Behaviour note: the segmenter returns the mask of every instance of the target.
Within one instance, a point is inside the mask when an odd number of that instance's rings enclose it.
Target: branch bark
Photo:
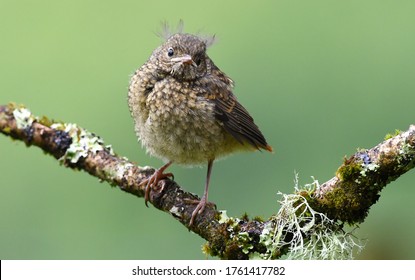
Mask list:
[[[54,122],[44,117],[40,118],[32,115],[26,107],[9,104],[0,107],[0,132],[14,139],[22,141],[28,146],[37,146],[67,167],[85,171],[94,176],[135,196],[143,197],[144,190],[140,183],[155,171],[150,167],[141,167],[114,153],[110,147],[105,145],[100,138],[75,124]],[[326,215],[339,227],[344,222],[354,224],[362,222],[367,215],[369,208],[376,202],[383,187],[415,166],[415,126],[411,125],[408,130],[388,139],[371,149],[361,150],[344,161],[337,171],[336,176],[311,191],[299,190],[298,195],[304,198],[312,208]],[[253,256],[277,258],[291,250],[289,241],[294,237],[278,222],[282,215],[271,217],[266,221],[256,219],[250,220],[246,217],[239,218],[226,217],[225,213],[217,211],[214,206],[208,205],[203,213],[198,216],[190,228],[189,223],[195,204],[188,202],[199,198],[183,189],[174,181],[166,179],[159,182],[158,187],[150,192],[150,202],[158,209],[168,213],[186,227],[209,242],[204,248],[205,252],[223,259],[246,259]],[[306,241],[313,233],[309,231],[304,230],[300,233]],[[283,239],[276,239],[276,232],[282,232]],[[274,241],[279,244],[270,245]]]

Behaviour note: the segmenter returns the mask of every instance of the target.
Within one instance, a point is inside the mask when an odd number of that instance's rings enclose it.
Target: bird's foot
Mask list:
[[[171,173],[163,173],[167,166],[164,166],[159,169],[155,170],[155,172],[148,178],[144,180],[140,183],[140,186],[145,185],[144,194],[145,205],[148,207],[148,203],[150,196],[150,191],[156,187],[158,185],[159,181],[170,177],[170,178],[174,179],[174,175]],[[164,187],[164,184],[158,191],[159,193],[163,191]]]
[[[189,223],[189,227],[192,226],[194,221],[197,216],[203,212],[207,204],[214,206],[212,207],[216,208],[216,206],[214,203],[210,202],[207,201],[207,198],[204,194],[199,202],[199,200],[186,199],[186,202],[193,204],[197,204],[196,208],[193,210],[190,222]]]

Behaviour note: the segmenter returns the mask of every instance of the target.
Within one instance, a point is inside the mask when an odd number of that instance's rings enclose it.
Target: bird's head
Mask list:
[[[161,46],[154,51],[150,60],[153,60],[157,66],[157,68],[168,75],[170,75],[179,80],[185,80],[189,81],[197,79],[204,76],[210,71],[211,63],[209,58],[206,53],[207,46],[211,43],[212,39],[205,39],[192,34],[180,33],[176,33],[168,38]]]

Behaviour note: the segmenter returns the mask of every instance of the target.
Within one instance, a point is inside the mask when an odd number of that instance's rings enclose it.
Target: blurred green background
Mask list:
[[[129,76],[142,65],[161,41],[155,34],[160,28],[160,22],[166,20],[174,25],[182,18],[185,23],[185,31],[217,34],[218,42],[209,49],[209,54],[216,64],[236,82],[235,94],[252,114],[276,152],[272,154],[266,153],[237,154],[214,164],[209,198],[232,216],[241,216],[245,211],[250,215],[268,217],[279,210],[277,191],[292,193],[294,172],[299,172],[301,184],[311,183],[311,175],[323,182],[331,178],[345,155],[351,155],[358,148],[369,148],[379,143],[387,133],[399,129],[405,130],[414,122],[415,62],[415,1],[129,1],[36,1],[0,0],[0,104],[12,101],[25,104],[35,114],[78,124],[99,135],[119,153],[142,165],[160,166],[162,162],[145,154],[135,137],[126,99]],[[145,206],[143,201],[97,180],[82,172],[75,172],[60,166],[51,156],[46,156],[37,148],[27,148],[23,144],[0,134],[0,259],[204,259],[201,249],[204,240],[184,228],[167,214]],[[356,257],[362,259],[415,259],[415,225],[412,208],[414,194],[415,171],[411,171],[386,187],[378,203],[372,207],[368,217],[354,234],[366,240],[366,249]],[[175,165],[171,168],[177,181],[189,191],[202,195],[206,168],[190,169]]]

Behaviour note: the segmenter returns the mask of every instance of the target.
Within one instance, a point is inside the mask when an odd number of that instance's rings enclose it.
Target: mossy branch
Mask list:
[[[301,189],[296,185],[296,193],[291,195],[282,195],[281,208],[277,214],[264,221],[258,219],[250,220],[246,217],[238,218],[227,217],[225,211],[217,211],[212,205],[208,205],[203,213],[198,216],[190,228],[189,223],[195,204],[190,202],[199,198],[184,190],[172,180],[167,179],[160,181],[156,189],[150,192],[150,202],[157,208],[170,214],[186,227],[208,241],[204,248],[205,252],[223,259],[278,258],[287,253],[292,258],[349,258],[354,247],[359,246],[352,234],[343,232],[343,223],[355,224],[362,222],[367,215],[369,208],[378,200],[381,189],[387,184],[415,166],[415,126],[413,125],[407,130],[388,139],[371,149],[361,150],[346,160],[338,170],[335,177],[320,186],[317,181]],[[46,153],[51,155],[66,167],[82,170],[124,191],[139,197],[144,197],[144,187],[139,184],[154,172],[153,168],[141,167],[114,153],[110,146],[105,146],[101,138],[74,124],[55,122],[45,117],[34,117],[29,110],[22,106],[9,104],[0,107],[0,132],[14,139],[21,140],[28,146],[38,146]]]

